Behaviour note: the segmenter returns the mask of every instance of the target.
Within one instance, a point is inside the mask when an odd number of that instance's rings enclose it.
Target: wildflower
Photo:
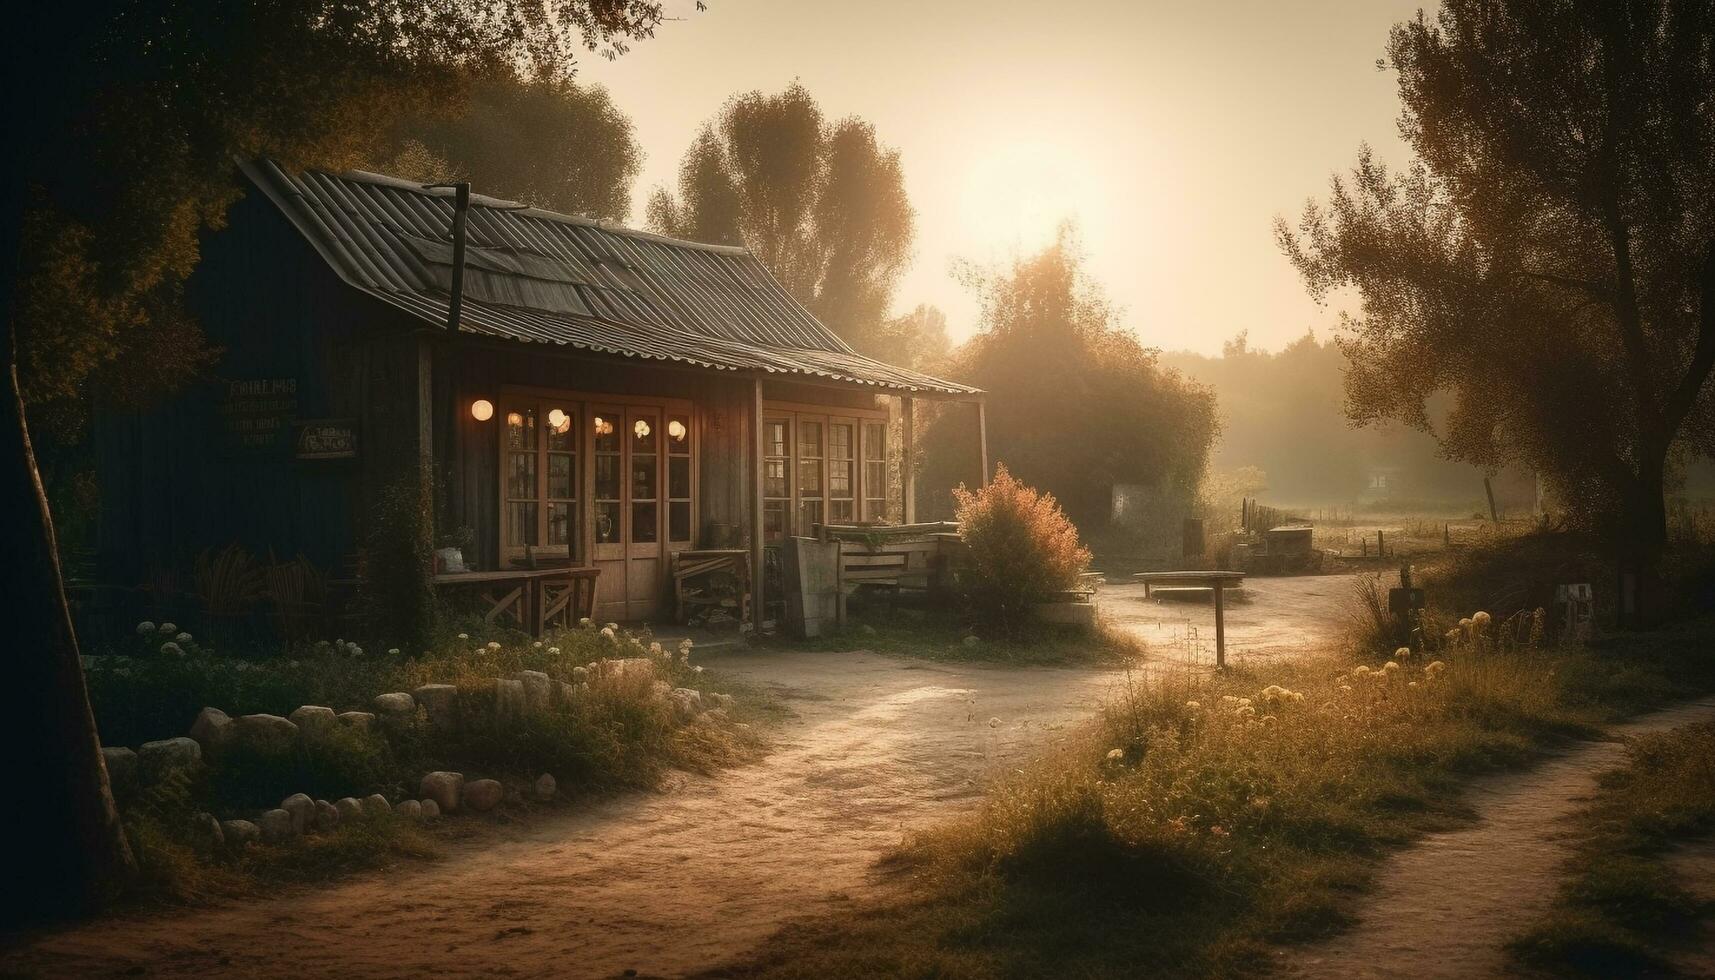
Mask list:
[[[1185,704],[1186,708],[1193,711],[1200,710],[1201,706],[1199,702],[1195,700],[1188,700]]]
[[[361,657],[363,653],[362,647],[354,643],[350,645],[348,652],[351,657]]]
[[[704,667],[701,665],[696,665],[691,669],[696,673],[701,675],[704,671]]]
[[[604,629],[611,630],[617,632],[619,628],[618,624],[614,622],[610,622],[605,625]]]
[[[395,657],[400,655],[400,649],[395,647],[396,648],[389,648],[387,652],[389,656],[393,656]]]
[[[1424,668],[1424,673],[1430,677],[1434,677],[1447,668],[1444,662],[1438,660],[1430,663]]]
[[[547,650],[547,654],[556,656],[560,654],[561,652],[560,648],[556,646],[557,647],[549,647]]]
[[[582,628],[588,628],[593,625],[592,620],[588,617],[581,617],[578,621],[578,626]]]
[[[1277,718],[1273,715],[1263,715],[1261,721],[1266,727],[1271,727],[1277,723]]]
[[[532,649],[539,650],[543,648],[543,644],[540,640],[532,642]]]
[[[1353,674],[1359,676],[1371,673],[1370,672],[1370,668],[1366,665],[1359,665],[1353,670]]]
[[[1224,838],[1229,837],[1230,833],[1220,825],[1214,825],[1209,828],[1209,833],[1213,836]]]
[[[1411,656],[1412,652],[1410,648],[1405,646],[1401,646],[1395,650],[1394,657],[1397,660],[1408,660]]]
[[[1474,613],[1471,619],[1472,623],[1479,629],[1485,628],[1490,624],[1491,620],[1490,614],[1485,611],[1479,611]]]
[[[189,643],[192,639],[192,635],[187,632],[180,632],[174,637],[174,641],[180,643]]]
[[[1106,759],[1110,761],[1119,761],[1123,759],[1124,753],[1122,749],[1118,748],[1112,748],[1106,754]]]
[[[1221,699],[1223,703],[1236,706],[1241,702],[1239,697],[1232,695],[1222,695]]]
[[[165,655],[180,656],[184,656],[184,650],[175,642],[169,641],[160,646],[160,652]]]
[[[663,646],[658,642],[653,642],[649,644],[648,651],[651,656],[657,658],[663,658],[666,656]]]
[[[1235,716],[1243,718],[1253,718],[1256,714],[1255,708],[1248,704],[1244,704],[1235,709]]]
[[[502,649],[501,644],[495,641],[491,641],[486,644],[486,649],[490,652],[498,652]]]
[[[1354,690],[1350,685],[1342,683],[1340,684],[1338,689],[1343,693],[1350,693]]]
[[[461,641],[468,641],[470,638],[468,634],[462,632],[457,635],[457,639]]]
[[[1301,692],[1291,692],[1291,698],[1293,702],[1298,703],[1304,702],[1305,695]]]
[[[588,668],[584,666],[575,666],[572,671],[574,678],[581,681],[586,678],[589,672]]]
[[[678,648],[682,654],[688,654],[693,648],[693,641],[689,638],[685,638],[680,641]]]
[[[1390,660],[1384,664],[1383,671],[1389,673],[1395,672],[1400,669],[1400,665],[1396,662]]]
[[[178,632],[178,627],[174,624],[170,622],[164,622],[158,627],[158,631],[163,634],[173,634]]]
[[[990,717],[988,724],[990,728],[998,728],[1001,723],[999,717]]]
[[[1468,618],[1461,618],[1458,623],[1459,627],[1466,629],[1468,629],[1473,625],[1474,621],[1472,618],[1466,617]]]
[[[155,632],[156,628],[155,623],[148,621],[144,621],[137,623],[136,632],[140,635],[146,635]]]
[[[617,636],[612,626],[604,626],[600,632],[603,637],[607,640],[617,642]]]
[[[1420,684],[1416,681],[1412,681],[1407,684],[1407,688],[1417,688]]]

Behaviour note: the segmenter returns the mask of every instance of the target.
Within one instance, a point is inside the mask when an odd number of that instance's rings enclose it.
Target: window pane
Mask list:
[[[657,525],[658,505],[653,502],[633,502],[632,509],[631,541],[635,543],[650,543],[658,540],[658,529]]]
[[[570,452],[575,449],[575,439],[574,416],[568,408],[560,407],[550,407],[544,420],[547,447],[549,451]],[[557,417],[560,421],[557,427],[553,424]]]
[[[777,539],[784,536],[786,507],[785,501],[776,500],[764,502],[764,539]]]
[[[673,542],[691,541],[691,506],[689,501],[677,501],[669,504],[669,540]]]
[[[593,449],[597,452],[619,452],[620,444],[615,415],[598,413],[592,419],[591,426],[594,439]]]
[[[547,507],[548,518],[547,545],[565,547],[574,539],[572,505],[565,503],[549,503]]]
[[[768,421],[766,425],[765,456],[787,456],[786,431],[786,423],[782,421]]]
[[[788,496],[788,490],[786,476],[786,459],[770,459],[765,461],[765,482],[764,497],[783,498]]]
[[[812,422],[804,422],[800,424],[799,439],[799,455],[804,458],[815,458],[822,456],[822,427],[820,423]]]
[[[631,424],[632,452],[654,454],[657,449],[659,432],[657,432],[658,422],[654,416],[633,416]]]
[[[620,496],[620,461],[618,455],[601,455],[596,458],[595,497],[600,500],[617,500]]]
[[[855,509],[854,502],[850,500],[836,500],[830,502],[830,522],[852,522],[855,518]]]
[[[691,497],[691,462],[689,456],[670,456],[668,462],[668,497],[673,498],[683,499]]]
[[[537,504],[533,503],[509,503],[505,509],[505,540],[508,545],[518,547],[537,544]]]
[[[835,459],[852,459],[852,439],[853,427],[848,424],[831,424],[829,431],[829,457]]]
[[[635,454],[632,457],[632,474],[631,495],[632,499],[651,500],[657,498],[657,457],[652,454],[647,455]]]
[[[817,460],[801,460],[799,464],[799,488],[801,494],[815,495],[819,496],[822,491],[822,463]]]
[[[536,457],[534,453],[509,453],[509,459],[506,495],[510,498],[534,499],[537,495],[536,482]]]
[[[690,454],[690,421],[687,415],[675,415],[670,417],[667,427],[667,440],[669,452],[673,454]]]
[[[620,541],[620,505],[616,502],[604,502],[596,504],[595,515],[595,539],[597,543],[616,543]]]
[[[506,417],[505,434],[505,445],[510,449],[533,449],[536,445],[536,416],[534,407],[516,408],[509,411]]]
[[[885,460],[886,425],[882,423],[866,423],[864,455],[867,460]]]
[[[568,454],[553,453],[548,456],[548,485],[547,494],[549,498],[566,499],[576,496],[573,487],[574,457]]]
[[[864,492],[866,496],[874,498],[887,496],[886,466],[885,462],[869,462],[865,464],[864,482]]]
[[[848,460],[843,461],[835,460],[829,462],[829,496],[848,498],[853,496],[852,475],[852,462]]]

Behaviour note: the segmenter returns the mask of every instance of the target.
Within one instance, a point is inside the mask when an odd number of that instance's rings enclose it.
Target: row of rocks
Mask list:
[[[365,816],[376,817],[392,813],[412,821],[437,818],[442,811],[436,800],[407,799],[393,806],[382,793],[372,794],[362,799],[347,797],[331,802],[296,793],[283,799],[279,807],[264,811],[254,820],[235,819],[220,821],[207,814],[197,815],[198,831],[203,840],[217,847],[237,847],[256,842],[278,843],[309,833],[334,831],[343,823],[349,823]]]
[[[506,788],[496,779],[467,780],[462,773],[450,771],[435,771],[425,775],[420,782],[419,793],[426,803],[434,802],[441,812],[455,812],[461,807],[478,812],[486,812],[495,808],[506,798]],[[551,774],[544,773],[530,787],[536,799],[545,801],[553,798],[558,790],[556,778]]]

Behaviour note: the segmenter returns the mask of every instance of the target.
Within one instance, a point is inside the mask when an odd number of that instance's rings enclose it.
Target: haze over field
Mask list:
[[[955,257],[987,261],[1042,248],[1063,218],[1077,220],[1093,275],[1130,314],[1126,319],[1147,346],[1218,353],[1222,341],[1247,328],[1255,345],[1277,350],[1312,326],[1326,333],[1338,310],[1317,308],[1274,242],[1268,222],[1277,213],[1292,217],[1366,139],[1386,161],[1408,158],[1396,134],[1397,79],[1376,69],[1389,25],[1436,4],[1412,0],[1343,0],[1312,5],[1233,0],[1193,4],[1105,0],[1081,5],[1082,16],[1050,15],[1028,3],[793,0],[715,0],[700,14],[690,0],[672,0],[668,12],[683,18],[615,62],[588,59],[580,80],[605,85],[634,124],[647,157],[634,190],[633,222],[652,188],[674,185],[684,148],[734,91],[778,91],[794,78],[803,81],[832,119],[854,113],[875,124],[880,140],[899,149],[918,223],[915,260],[895,297],[899,313],[927,301],[947,311],[953,341],[967,338],[976,324],[976,302],[948,273]]]

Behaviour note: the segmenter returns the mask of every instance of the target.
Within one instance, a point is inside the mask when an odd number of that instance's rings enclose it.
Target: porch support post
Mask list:
[[[908,395],[902,397],[902,439],[901,478],[903,502],[903,524],[915,524],[914,421],[914,402],[912,397]]]
[[[985,487],[989,484],[991,471],[990,466],[986,420],[986,401],[979,398],[976,402],[981,465],[982,469],[981,486]]]
[[[750,556],[751,622],[759,635],[764,615],[764,498],[765,476],[764,409],[762,381],[758,376],[753,382],[751,457],[751,495],[750,507],[751,529]]]

